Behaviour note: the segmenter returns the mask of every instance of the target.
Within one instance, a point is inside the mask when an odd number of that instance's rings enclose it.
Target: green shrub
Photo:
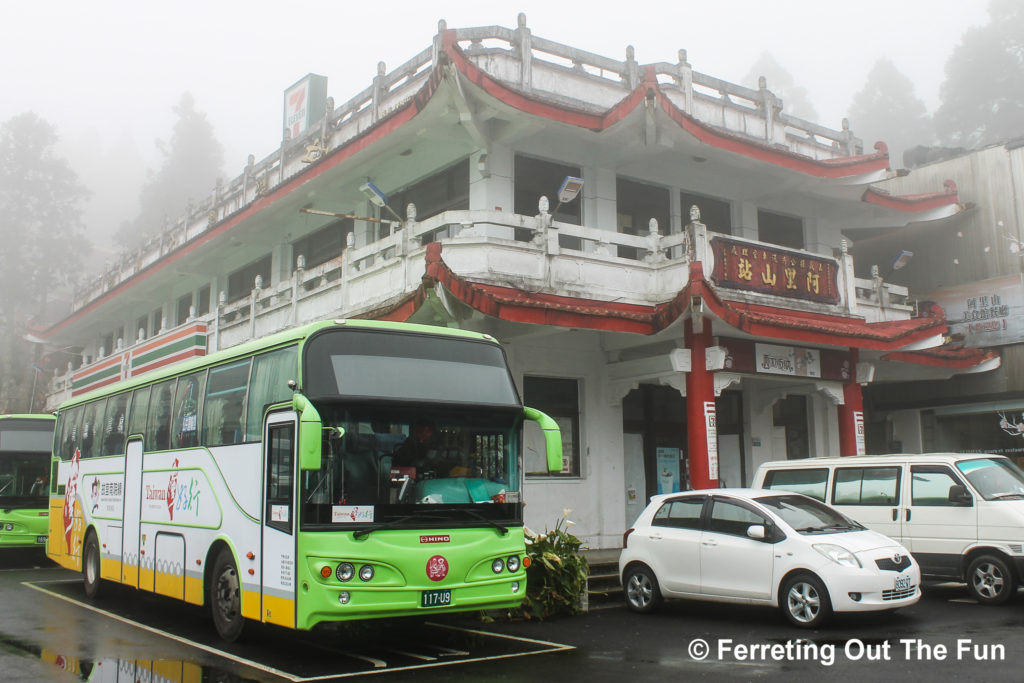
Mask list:
[[[522,616],[528,619],[535,618],[540,620],[558,614],[578,614],[581,610],[581,597],[585,591],[588,572],[588,562],[580,552],[581,541],[567,530],[574,523],[567,518],[571,510],[566,509],[553,530],[538,534],[526,529],[526,550],[531,563],[527,570],[527,587],[526,596],[520,609]]]

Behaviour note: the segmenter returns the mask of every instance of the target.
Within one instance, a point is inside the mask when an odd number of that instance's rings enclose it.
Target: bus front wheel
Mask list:
[[[83,550],[82,572],[84,589],[87,598],[92,599],[96,598],[100,593],[101,573],[101,556],[98,541],[95,533],[89,533],[86,539]]]
[[[212,579],[209,587],[211,612],[216,629],[221,638],[228,642],[235,642],[241,635],[244,624],[244,619],[241,613],[240,580],[233,558],[229,550],[224,548],[219,553],[214,564]]]

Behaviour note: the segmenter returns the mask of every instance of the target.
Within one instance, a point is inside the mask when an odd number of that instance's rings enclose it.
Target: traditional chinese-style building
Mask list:
[[[755,90],[694,71],[682,49],[673,61],[640,63],[631,46],[620,61],[533,36],[522,14],[516,27],[449,29],[442,20],[432,43],[390,72],[382,63],[368,88],[340,105],[327,95],[326,77],[308,75],[285,92],[285,137],[277,149],[216,189],[152,242],[122,257],[76,295],[71,314],[42,333],[53,344],[81,349],[82,362],[57,370],[48,404],[150,369],[316,319],[356,317],[408,321],[484,331],[503,341],[526,402],[553,416],[562,427],[565,450],[563,472],[550,476],[526,436],[526,523],[542,529],[573,507],[574,530],[593,548],[614,548],[649,496],[659,490],[749,483],[757,464],[772,459],[865,452],[864,387],[993,369],[999,354],[961,346],[952,349],[943,310],[872,266],[890,262],[859,258],[859,239],[917,226],[948,227],[965,211],[954,184],[941,182],[906,195],[874,187],[896,175],[883,143],[866,150],[846,125],[836,130],[789,116],[764,82]]]

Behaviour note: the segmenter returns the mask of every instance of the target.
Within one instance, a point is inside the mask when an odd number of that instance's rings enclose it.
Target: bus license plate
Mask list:
[[[912,585],[912,578],[909,576],[896,576],[894,583],[894,590],[900,591],[910,589]]]
[[[443,589],[441,590],[426,590],[421,592],[421,607],[426,607],[445,606],[451,604],[451,589]]]
[[[43,535],[45,536],[37,536],[35,541],[39,544],[45,544],[47,539],[47,536]]]

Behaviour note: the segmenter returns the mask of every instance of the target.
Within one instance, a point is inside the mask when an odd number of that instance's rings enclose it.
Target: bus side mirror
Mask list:
[[[563,467],[562,456],[562,439],[559,427],[553,419],[541,411],[524,406],[523,413],[524,418],[536,422],[542,431],[545,443],[547,466],[549,472],[561,472]]]
[[[319,470],[321,466],[322,440],[322,421],[317,411],[304,396],[297,392],[293,396],[293,408],[299,414],[298,433],[298,457],[300,470]]]

